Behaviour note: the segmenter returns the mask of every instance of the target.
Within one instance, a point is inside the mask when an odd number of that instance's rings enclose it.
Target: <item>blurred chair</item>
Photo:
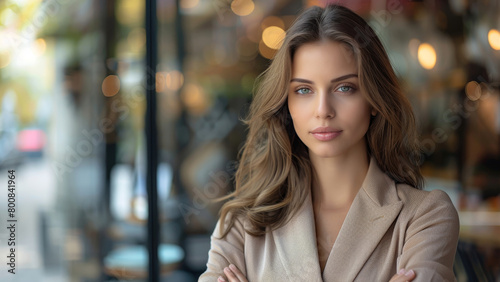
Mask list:
[[[456,277],[458,282],[466,281],[471,282],[479,281],[484,282],[482,281],[494,282],[495,278],[493,272],[485,266],[485,259],[482,253],[478,249],[474,243],[459,241],[455,258],[455,262],[453,267],[454,271]]]
[[[104,259],[104,272],[111,277],[122,279],[144,279],[148,277],[148,254],[147,250],[144,246],[134,245],[116,249],[110,252]],[[179,264],[184,258],[184,251],[179,246],[171,244],[161,244],[159,247],[158,254],[160,265],[160,272],[162,276],[168,274],[177,268]]]

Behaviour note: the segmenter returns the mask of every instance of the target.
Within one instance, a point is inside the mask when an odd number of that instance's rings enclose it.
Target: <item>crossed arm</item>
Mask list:
[[[245,268],[243,244],[244,244],[244,231],[243,224],[238,220],[236,220],[235,225],[224,240],[220,240],[219,223],[217,225],[212,236],[211,248],[209,254],[209,260],[207,264],[207,270],[199,279],[199,281],[236,282],[248,282],[245,274],[246,270]],[[410,269],[400,269],[399,272],[394,275],[389,282],[395,282],[412,281],[416,276],[415,272]],[[224,272],[224,276],[219,274]]]
[[[249,282],[240,270],[233,264],[228,265],[230,266],[224,268],[224,274],[226,275],[227,279],[221,276],[218,277],[217,282]],[[411,270],[400,269],[391,279],[389,282],[399,282],[412,281],[416,276],[415,271]]]
[[[405,234],[402,252],[398,259],[398,272],[392,276],[389,282],[412,281],[455,281],[452,268],[458,239],[459,222],[457,213],[447,195],[440,191],[433,191],[424,198],[412,215],[404,229]],[[209,261],[207,265],[207,271],[201,276],[199,281],[213,281],[246,282],[247,278],[244,257],[244,247],[245,237],[243,225],[240,221],[236,221],[235,225],[224,240],[212,239],[212,245],[209,255]],[[213,236],[220,237],[217,226]]]

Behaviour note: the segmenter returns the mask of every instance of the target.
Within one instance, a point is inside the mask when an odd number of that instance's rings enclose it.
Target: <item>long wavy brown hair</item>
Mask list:
[[[312,178],[312,168],[308,154],[308,150],[295,133],[287,106],[287,97],[291,78],[292,62],[295,51],[304,44],[322,40],[330,40],[346,44],[353,53],[358,65],[360,86],[366,94],[366,99],[377,112],[376,116],[372,118],[366,136],[369,155],[373,157],[381,169],[398,183],[405,183],[417,188],[423,187],[423,179],[419,169],[420,153],[414,116],[410,103],[403,94],[384,48],[372,28],[359,16],[347,8],[336,5],[330,5],[325,8],[313,7],[303,12],[287,32],[282,45],[275,55],[269,67],[258,78],[253,100],[247,117],[244,121],[248,126],[249,132],[245,143],[240,153],[239,165],[235,176],[235,191],[222,199],[228,200],[221,208],[220,232],[224,238],[234,224],[237,217],[243,216],[249,225],[246,231],[253,236],[263,235],[268,227],[272,230],[283,226],[299,209],[304,202],[309,192]]]

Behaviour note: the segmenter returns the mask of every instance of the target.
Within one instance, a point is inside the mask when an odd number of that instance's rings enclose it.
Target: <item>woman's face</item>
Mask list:
[[[324,41],[304,44],[296,50],[293,58],[292,75],[288,96],[288,106],[293,122],[294,128],[298,136],[308,148],[311,157],[330,158],[340,156],[357,155],[362,150],[366,153],[366,146],[365,135],[368,129],[370,121],[371,107],[365,98],[359,86],[358,71],[357,64],[353,55],[344,44],[332,41]]]

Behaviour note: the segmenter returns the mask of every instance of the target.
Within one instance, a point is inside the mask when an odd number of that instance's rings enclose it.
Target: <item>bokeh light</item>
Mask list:
[[[495,50],[500,50],[500,33],[499,31],[495,29],[491,29],[488,33],[488,40],[491,47]]]
[[[34,152],[42,150],[46,141],[46,137],[44,131],[37,129],[27,129],[20,131],[17,140],[17,147],[20,151],[27,152]]]
[[[105,97],[111,97],[115,95],[119,92],[120,88],[120,81],[117,75],[109,75],[103,80],[102,87],[102,91]]]
[[[262,34],[262,40],[269,48],[274,49],[276,50],[280,48],[282,44],[286,34],[284,30],[282,28],[275,26],[270,26],[265,29]]]
[[[475,101],[479,99],[481,96],[481,86],[475,81],[471,81],[466,84],[465,91],[467,96],[471,101]]]
[[[183,85],[184,81],[184,77],[182,73],[176,70],[166,73],[165,77],[166,83],[167,90],[168,89],[174,91],[176,91],[180,89]]]
[[[183,9],[190,9],[194,8],[199,4],[199,0],[181,0],[180,3],[180,7]]]
[[[255,5],[253,1],[249,0],[233,0],[231,4],[231,9],[236,15],[241,16],[245,16],[249,15],[254,11],[255,7]]]
[[[437,58],[435,50],[430,44],[426,43],[421,43],[418,49],[418,60],[422,67],[426,69],[431,69],[435,66]]]
[[[121,24],[128,26],[142,26],[144,21],[145,9],[145,5],[143,1],[129,0],[119,0],[117,3],[116,15],[117,21]]]

